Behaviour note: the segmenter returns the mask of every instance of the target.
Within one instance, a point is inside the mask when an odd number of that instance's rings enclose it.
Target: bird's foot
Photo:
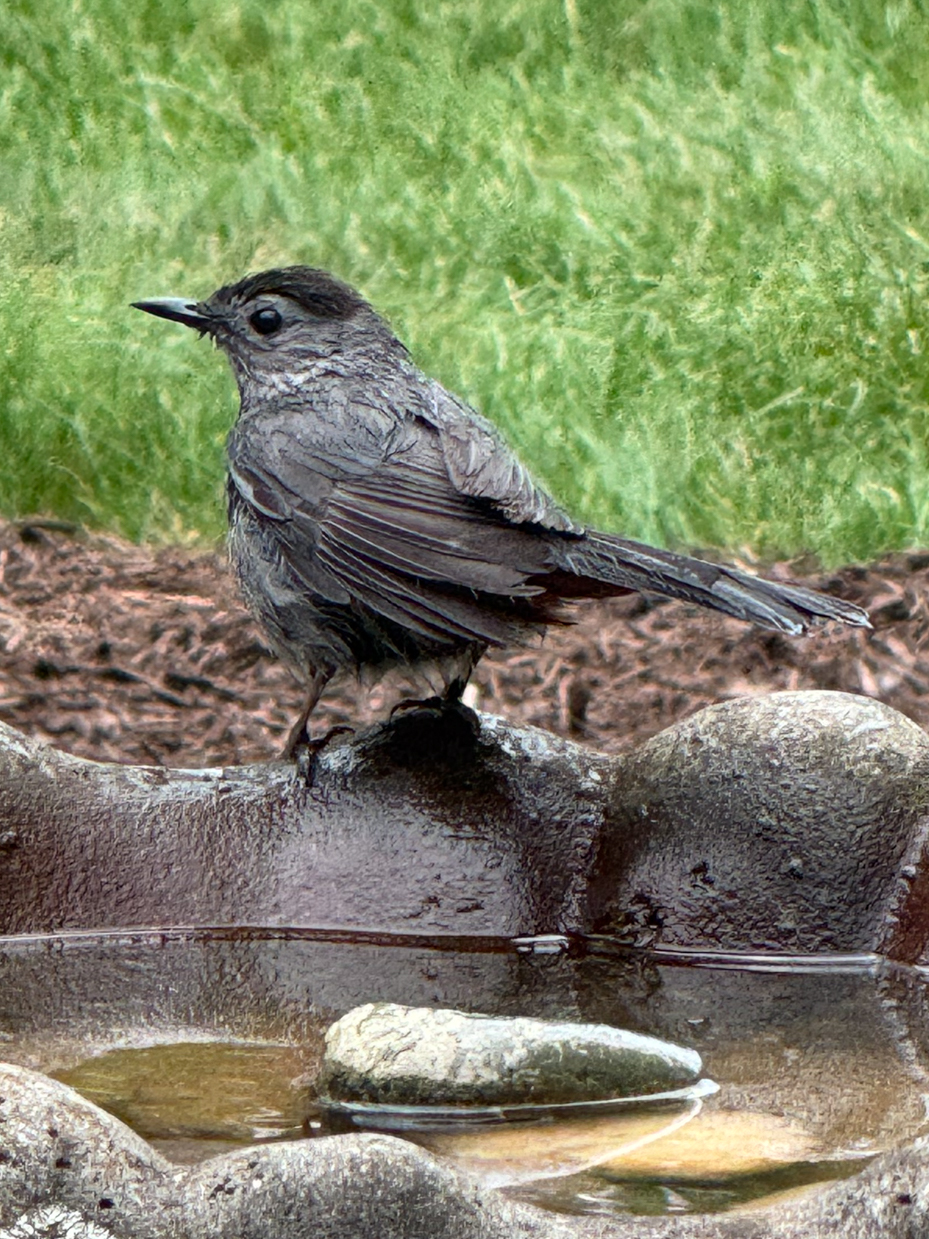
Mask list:
[[[283,756],[287,760],[295,760],[298,778],[309,788],[315,784],[318,767],[319,756],[335,737],[341,734],[354,734],[354,729],[346,725],[336,725],[319,737],[311,738],[304,727],[301,738],[295,740],[292,735]]]
[[[389,748],[395,760],[402,765],[410,766],[457,763],[468,760],[476,749],[480,732],[480,722],[476,713],[457,699],[437,696],[422,700],[403,700],[391,710],[389,721]]]
[[[446,704],[445,700],[437,695],[424,699],[404,699],[394,705],[391,709],[389,717],[392,722],[397,715],[401,715],[411,712],[421,712],[435,714],[441,713]]]

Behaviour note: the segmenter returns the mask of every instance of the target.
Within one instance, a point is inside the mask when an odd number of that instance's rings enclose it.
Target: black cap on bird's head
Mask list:
[[[317,318],[346,320],[359,310],[370,310],[368,304],[355,289],[323,270],[300,266],[273,269],[248,276],[234,284],[219,289],[209,299],[209,304],[216,307],[243,305],[266,296],[286,297]]]
[[[375,345],[403,349],[386,324],[356,290],[324,271],[300,265],[257,273],[219,289],[204,301],[194,302],[176,298],[159,298],[133,303],[134,307],[156,316],[179,322],[211,336],[228,355],[237,373],[241,370],[286,365],[288,357],[330,356],[355,347],[369,349]]]

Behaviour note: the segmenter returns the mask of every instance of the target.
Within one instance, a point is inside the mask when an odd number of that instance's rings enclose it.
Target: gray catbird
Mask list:
[[[307,681],[308,702],[288,745],[293,753],[326,683],[342,669],[379,672],[397,664],[436,666],[451,702],[459,697],[475,664],[488,647],[524,643],[551,623],[564,622],[563,601],[641,591],[681,598],[787,633],[802,633],[810,620],[825,619],[868,627],[867,614],[848,602],[588,529],[575,521],[538,487],[490,423],[414,366],[404,346],[358,292],[324,271],[298,266],[262,272],[220,289],[202,303],[165,298],[135,303],[137,308],[209,334],[230,360],[241,396],[240,415],[228,441],[229,553],[245,599],[277,652]]]

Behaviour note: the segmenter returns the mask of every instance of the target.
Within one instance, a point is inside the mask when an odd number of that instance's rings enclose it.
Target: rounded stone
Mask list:
[[[619,763],[610,811],[588,887],[588,925],[638,945],[728,951],[879,953],[917,963],[925,949],[929,794],[929,738],[915,723],[883,703],[842,692],[798,691],[728,702],[705,709],[654,737]]]
[[[702,1063],[698,1053],[651,1037],[607,1026],[525,1018],[494,1017],[449,1009],[413,1008],[390,1003],[369,1003],[351,1010],[328,1029],[319,1090],[331,1100],[396,1105],[478,1105],[559,1104],[656,1093],[686,1086],[698,1079]]]

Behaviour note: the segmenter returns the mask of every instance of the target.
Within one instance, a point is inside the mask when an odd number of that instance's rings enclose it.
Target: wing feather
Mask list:
[[[330,453],[321,472],[315,472],[312,445],[278,425],[273,435],[256,436],[230,454],[230,477],[243,499],[267,520],[266,528],[291,571],[311,594],[319,580],[332,580],[353,599],[423,639],[443,644],[467,640],[501,645],[524,638],[531,618],[513,613],[513,600],[531,598],[544,591],[529,579],[552,569],[551,550],[536,529],[519,528],[479,498],[460,492],[449,475],[439,434],[419,421],[388,442],[380,465],[361,472],[356,458],[341,476],[333,477]]]

